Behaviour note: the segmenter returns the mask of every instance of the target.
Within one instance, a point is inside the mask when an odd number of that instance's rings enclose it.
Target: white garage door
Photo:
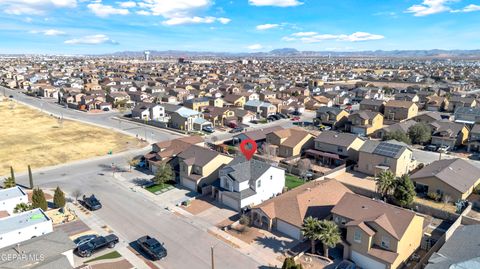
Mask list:
[[[352,261],[356,263],[356,265],[357,265],[365,269],[385,269],[386,267],[385,265],[373,259],[363,255],[355,251],[352,251]]]
[[[301,231],[296,227],[288,223],[284,222],[280,220],[277,220],[276,229],[280,232],[285,234],[295,239],[300,239],[301,235]]]
[[[197,191],[195,182],[184,178],[181,178],[181,184],[185,187],[191,190],[196,191]]]
[[[222,200],[223,204],[224,204],[229,207],[235,210],[240,210],[238,201],[226,195],[222,195]]]

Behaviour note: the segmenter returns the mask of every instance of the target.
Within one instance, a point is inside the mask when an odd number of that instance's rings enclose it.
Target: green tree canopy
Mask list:
[[[43,190],[39,189],[41,188],[37,188],[33,190],[32,199],[32,204],[33,208],[40,208],[45,211],[48,209],[48,205],[46,200],[45,197]]]
[[[25,203],[21,203],[16,205],[13,212],[16,213],[20,213],[28,211],[32,209],[32,205],[29,205]]]
[[[172,169],[170,165],[168,164],[163,164],[158,167],[158,168],[153,179],[153,181],[155,184],[162,185],[168,182],[169,181],[173,180],[173,176],[174,174]]]
[[[322,220],[319,222],[320,230],[319,235],[319,239],[322,243],[324,248],[324,256],[328,258],[328,253],[329,248],[333,248],[334,247],[339,243],[341,242],[341,234],[339,228],[335,222],[327,220]]]
[[[305,238],[310,240],[311,242],[311,251],[313,255],[315,252],[315,245],[317,240],[319,240],[320,226],[320,221],[316,218],[310,216],[306,218],[305,217],[301,230],[304,237]]]
[[[411,144],[411,141],[409,137],[405,132],[398,130],[395,131],[386,133],[384,137],[383,136],[383,140],[396,140],[407,144]]]
[[[408,133],[408,134],[410,138],[414,144],[422,144],[426,143],[431,140],[431,128],[427,125],[424,123],[417,123],[409,128]]]
[[[376,182],[377,192],[381,193],[383,197],[385,197],[390,194],[395,187],[395,176],[389,169],[378,174],[376,178]]]
[[[54,193],[54,203],[55,207],[59,208],[63,208],[65,205],[66,204],[64,192],[57,186]]]
[[[6,178],[5,177],[3,187],[6,188],[11,188],[16,186],[16,183],[14,178],[10,177]]]
[[[412,181],[408,175],[404,175],[397,180],[396,179],[396,184],[394,194],[395,202],[399,205],[403,207],[407,207],[410,206],[413,202],[416,195],[415,187]]]

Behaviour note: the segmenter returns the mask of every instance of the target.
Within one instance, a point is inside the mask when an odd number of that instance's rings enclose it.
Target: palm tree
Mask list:
[[[319,234],[318,236],[320,241],[322,242],[324,250],[324,256],[328,258],[328,252],[329,248],[333,248],[334,247],[340,242],[341,242],[341,234],[338,226],[333,221],[323,220],[319,222],[320,229]]]
[[[395,176],[391,171],[387,170],[380,173],[376,178],[376,183],[377,191],[382,194],[383,198],[384,197],[391,193],[395,186]]]
[[[311,242],[311,250],[312,254],[315,254],[315,244],[317,239],[318,241],[319,237],[320,225],[320,221],[316,218],[310,216],[306,218],[305,217],[301,230],[304,238],[309,239]]]
[[[7,188],[11,188],[16,186],[16,183],[14,178],[10,177],[6,178],[5,178],[4,182],[4,186],[5,190]]]

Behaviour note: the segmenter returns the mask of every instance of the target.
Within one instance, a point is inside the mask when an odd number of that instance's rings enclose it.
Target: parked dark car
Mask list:
[[[11,99],[15,97],[13,95],[9,95],[10,100]]]
[[[298,111],[294,111],[290,113],[295,116],[299,116],[303,114]]]
[[[276,115],[283,119],[287,119],[288,118],[287,115],[286,115],[282,113],[277,113]]]
[[[119,238],[115,235],[113,234],[109,234],[111,235],[104,236],[100,236],[86,243],[79,246],[78,246],[76,251],[79,256],[82,257],[90,257],[94,252],[98,251],[107,247],[110,248],[114,248],[117,243],[119,242]]]
[[[90,197],[83,196],[83,205],[88,209],[92,211],[98,210],[102,208],[102,205],[98,199],[92,194]]]
[[[167,255],[167,251],[163,243],[161,243],[156,239],[147,235],[142,237],[137,240],[137,243],[144,252],[153,260],[159,260],[165,258]]]
[[[251,120],[250,123],[257,124],[258,124],[258,120]]]
[[[272,116],[268,116],[267,119],[269,121],[274,121],[279,120],[277,118]]]
[[[233,128],[233,129],[228,132],[230,133],[238,133],[243,131],[245,129],[242,127],[235,127],[237,128]]]
[[[475,153],[471,155],[470,156],[469,158],[473,160],[480,160],[480,153]]]
[[[437,151],[438,147],[435,145],[426,145],[424,148],[424,150],[429,151]]]
[[[202,128],[202,130],[208,133],[212,133],[215,132],[214,128],[213,128],[210,126],[206,126]]]
[[[276,120],[280,120],[281,118],[281,117],[275,114],[274,114],[270,116],[276,119]]]
[[[99,236],[92,234],[90,235],[84,235],[77,238],[73,241],[76,245],[77,247],[83,244],[87,243],[92,240],[97,238]]]

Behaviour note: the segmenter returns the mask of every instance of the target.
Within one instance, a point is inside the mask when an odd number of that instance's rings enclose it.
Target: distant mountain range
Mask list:
[[[266,52],[240,53],[216,52],[183,51],[177,50],[157,51],[152,49],[150,52],[150,57],[216,57],[330,57],[374,57],[423,58],[480,58],[480,50],[442,50],[438,49],[428,50],[400,50],[386,51],[382,50],[368,51],[347,51],[343,52],[337,51],[299,51],[293,48],[282,48]],[[130,57],[142,57],[144,52],[142,51],[124,51],[110,54],[105,54],[105,56]]]

